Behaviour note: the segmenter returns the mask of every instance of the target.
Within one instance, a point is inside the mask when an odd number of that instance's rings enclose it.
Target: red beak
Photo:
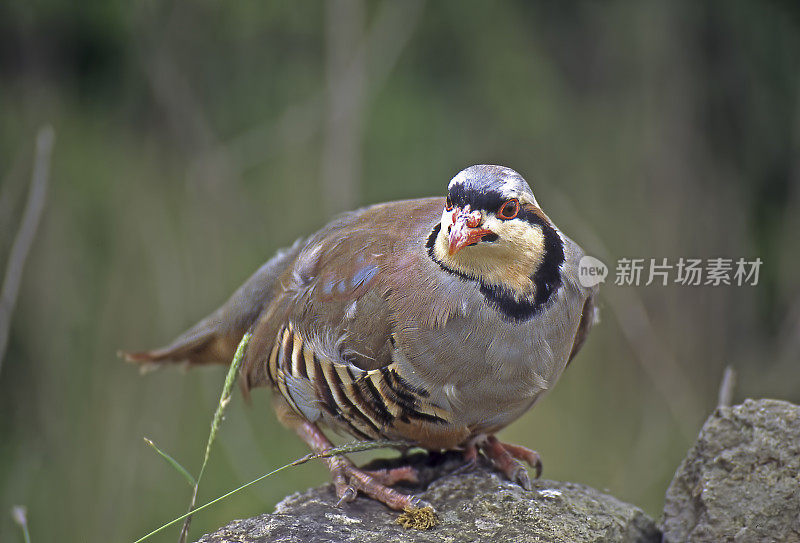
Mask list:
[[[450,228],[448,235],[449,246],[448,251],[451,256],[455,254],[464,247],[477,243],[486,235],[492,233],[490,230],[479,227],[481,216],[480,211],[471,212],[468,206],[463,210],[456,209],[453,213],[454,222]]]

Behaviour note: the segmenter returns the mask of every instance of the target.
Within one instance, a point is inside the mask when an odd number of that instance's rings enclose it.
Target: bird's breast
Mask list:
[[[521,322],[499,318],[494,309],[484,303],[466,299],[462,314],[451,318],[444,326],[428,328],[417,327],[399,343],[393,357],[412,382],[431,391],[431,400],[451,412],[453,422],[478,429],[501,428],[517,418],[553,387],[566,365],[581,313],[582,297],[578,292],[565,290],[557,293],[552,304],[533,319]]]

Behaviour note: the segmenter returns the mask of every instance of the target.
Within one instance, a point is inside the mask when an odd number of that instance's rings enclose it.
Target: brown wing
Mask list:
[[[596,319],[596,308],[594,300],[594,295],[590,295],[585,301],[580,322],[577,330],[567,365],[568,365],[580,350],[586,339],[590,330]]]
[[[398,437],[402,425],[437,428],[447,423],[447,414],[429,401],[429,392],[410,384],[392,361],[393,335],[400,319],[410,315],[399,315],[392,294],[398,290],[413,289],[413,282],[426,282],[424,265],[428,265],[425,243],[443,208],[443,199],[425,199],[382,204],[346,216],[332,223],[313,237],[281,279],[283,288],[255,324],[243,371],[249,387],[268,384],[276,388],[290,408],[312,422],[320,419],[359,438]],[[430,299],[417,310],[424,314],[438,305]]]
[[[344,360],[362,370],[368,371],[389,365],[393,329],[396,319],[396,309],[388,300],[392,291],[406,288],[402,282],[418,280],[421,272],[414,264],[425,259],[425,242],[434,225],[439,221],[444,202],[443,198],[428,198],[381,204],[348,214],[333,222],[309,239],[291,267],[286,270],[281,278],[282,289],[256,322],[244,369],[253,385],[262,384],[266,376],[264,365],[276,341],[278,332],[288,321],[308,341],[312,342],[319,355],[334,360]]]

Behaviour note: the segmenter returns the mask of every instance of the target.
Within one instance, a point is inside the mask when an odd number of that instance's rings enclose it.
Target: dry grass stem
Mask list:
[[[39,130],[36,140],[36,149],[32,179],[27,201],[18,232],[12,246],[0,295],[0,372],[2,369],[2,363],[7,345],[12,315],[21,282],[25,263],[39,224],[46,197],[52,149],[55,135],[52,126],[47,125]]]

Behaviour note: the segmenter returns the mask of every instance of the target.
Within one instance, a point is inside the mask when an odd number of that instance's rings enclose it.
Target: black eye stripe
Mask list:
[[[484,191],[467,188],[461,184],[454,184],[449,191],[449,197],[452,203],[460,207],[464,207],[467,203],[474,209],[479,209],[495,211],[508,199],[498,192],[494,191]]]
[[[468,204],[474,209],[480,209],[495,212],[499,214],[502,207],[508,201],[508,197],[496,191],[484,191],[467,188],[460,184],[456,184],[449,189],[448,198],[451,203],[461,208]],[[522,204],[517,204],[520,206],[517,214],[515,218],[524,220],[532,224],[542,225],[544,221],[539,217],[522,206]]]

